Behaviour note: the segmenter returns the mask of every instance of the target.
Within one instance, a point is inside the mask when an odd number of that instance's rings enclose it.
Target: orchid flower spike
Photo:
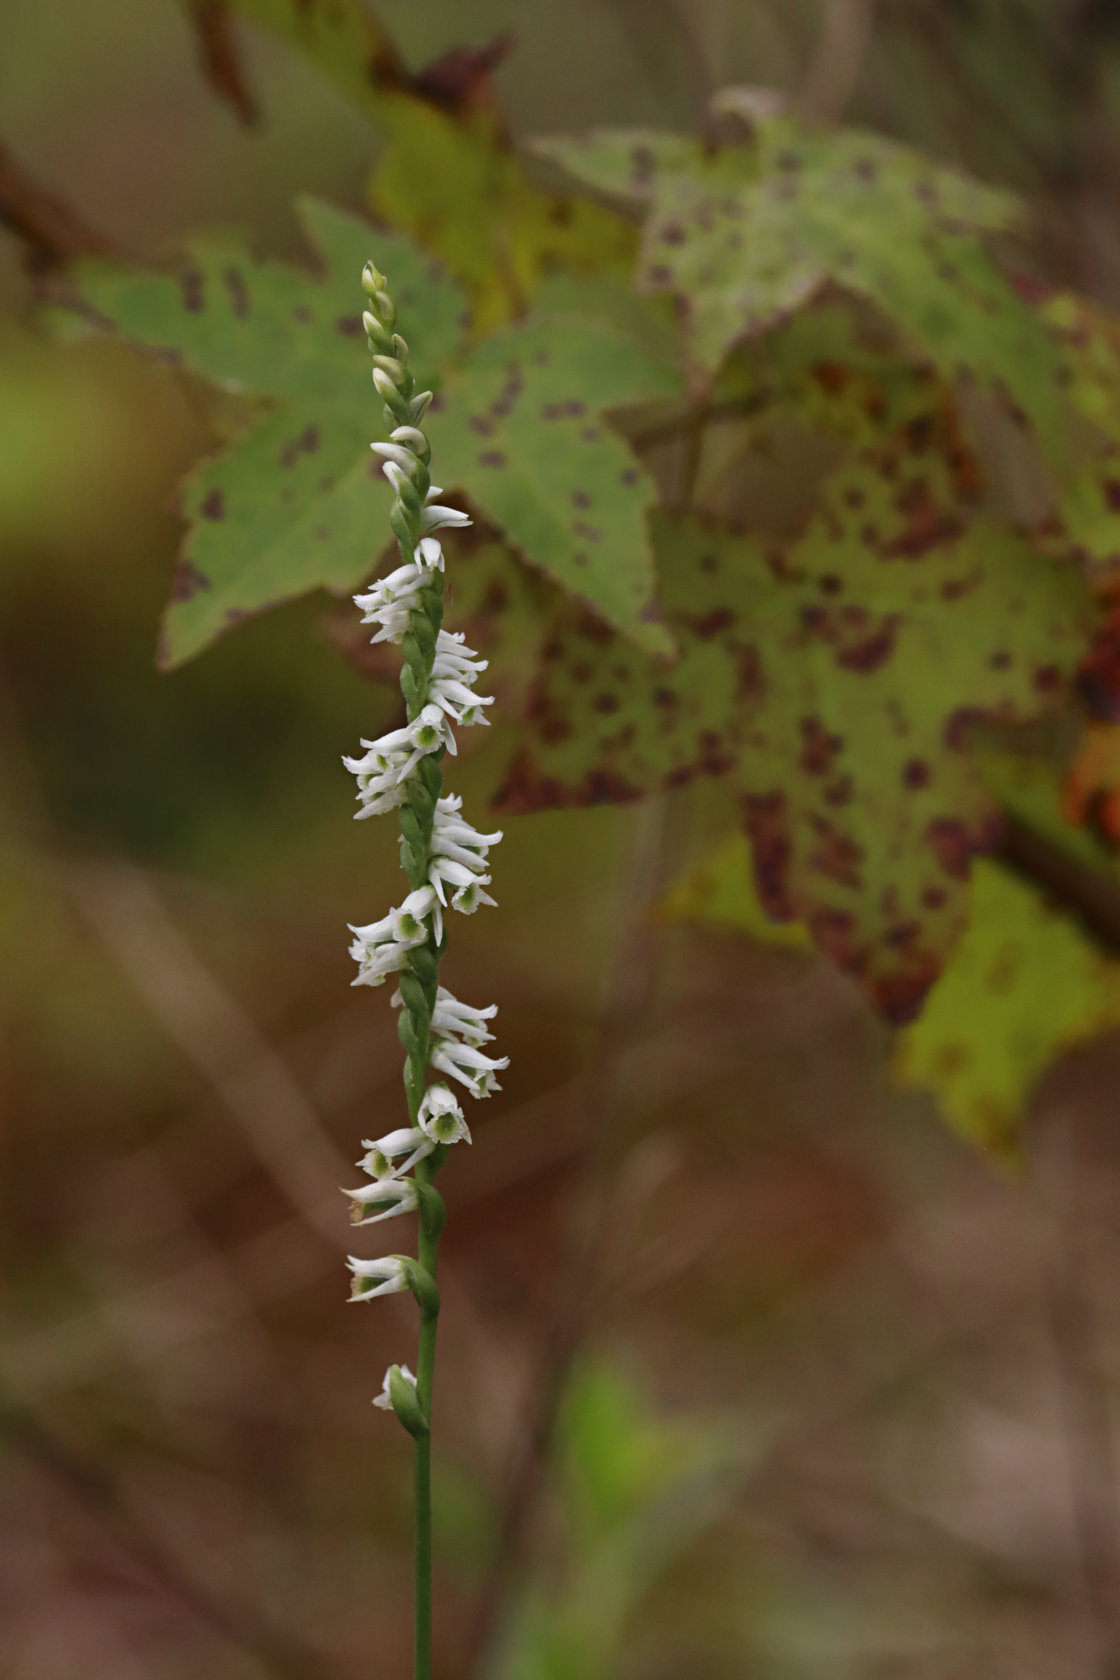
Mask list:
[[[496,1006],[471,1007],[438,983],[449,907],[470,915],[490,898],[490,850],[502,840],[501,831],[483,832],[464,819],[460,797],[444,791],[444,775],[457,749],[456,730],[485,723],[495,697],[476,692],[487,663],[467,644],[463,633],[443,629],[446,559],[438,532],[471,524],[467,514],[444,503],[431,478],[431,452],[422,424],[433,394],[416,390],[406,341],[396,329],[396,312],[385,277],[370,262],[361,275],[368,305],[362,318],[373,356],[372,381],[384,404],[386,437],[372,443],[372,451],[395,494],[389,520],[400,559],[354,597],[374,642],[400,646],[403,721],[342,761],[356,780],[358,818],[399,811],[400,857],[410,890],[387,914],[350,930],[357,985],[379,986],[391,975],[398,976],[392,998],[404,1051],[408,1122],[362,1143],[364,1184],[347,1192],[355,1225],[367,1226],[415,1212],[419,1254],[349,1260],[352,1301],[408,1291],[420,1314],[418,1377],[406,1366],[390,1365],[374,1405],[393,1414],[420,1445],[430,1433],[436,1326],[440,1308],[435,1265],[446,1209],[433,1181],[451,1145],[472,1139],[453,1081],[480,1099],[499,1089],[496,1078],[509,1058],[488,1055]],[[418,1537],[427,1533],[427,1506],[418,1490]]]

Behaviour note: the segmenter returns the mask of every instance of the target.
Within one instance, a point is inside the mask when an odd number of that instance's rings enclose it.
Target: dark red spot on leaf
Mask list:
[[[744,825],[752,846],[754,876],[759,899],[767,913],[779,921],[795,920],[796,912],[789,889],[788,876],[792,852],[791,834],[785,796],[778,790],[770,793],[747,795],[743,801]]]
[[[202,311],[204,304],[204,277],[198,269],[190,268],[183,271],[179,277],[184,309],[192,313]]]
[[[813,818],[813,825],[817,832],[816,841],[809,855],[809,865],[816,872],[846,888],[857,889],[861,884],[860,866],[864,856],[863,849],[848,835],[837,829],[823,818]]]
[[[279,465],[283,468],[291,468],[302,455],[310,455],[317,451],[320,445],[320,434],[317,425],[309,425],[298,436],[288,441],[284,446],[279,457]]]
[[[801,718],[800,727],[802,746],[799,761],[801,768],[811,775],[827,775],[843,745],[841,737],[829,732],[817,717]]]
[[[181,558],[177,564],[173,574],[170,592],[170,601],[179,604],[187,602],[201,591],[212,588],[210,579],[186,558]]]

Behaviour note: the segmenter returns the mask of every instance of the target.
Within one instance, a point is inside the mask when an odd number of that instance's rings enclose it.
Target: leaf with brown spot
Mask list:
[[[933,408],[856,451],[828,480],[814,517],[798,541],[772,546],[697,519],[657,519],[654,531],[666,618],[681,650],[679,664],[662,670],[610,639],[589,619],[575,619],[555,633],[504,799],[516,809],[635,796],[703,774],[728,774],[740,792],[761,901],[772,917],[801,920],[836,961],[860,978],[891,1017],[912,1015],[943,963],[962,922],[969,859],[995,840],[996,811],[967,748],[971,720],[1029,718],[1055,704],[1077,663],[1087,627],[1087,592],[1073,569],[1052,564],[1012,533],[975,518],[971,477],[960,470],[960,443],[947,410]],[[605,691],[620,702],[608,715],[595,702]]]
[[[448,383],[443,408],[431,416],[430,436],[441,479],[462,489],[526,560],[590,605],[594,611],[652,652],[670,652],[671,640],[651,614],[656,578],[645,517],[656,501],[655,484],[629,448],[609,426],[604,411],[680,392],[680,379],[670,356],[655,356],[632,336],[600,323],[557,315],[508,330],[471,350]]]
[[[190,573],[209,578],[210,588],[174,593],[167,612],[160,662],[179,665],[248,615],[317,587],[346,591],[370,572],[383,539],[392,494],[367,446],[381,421],[361,321],[360,269],[373,254],[388,273],[398,306],[418,349],[413,361],[419,380],[435,385],[460,344],[463,301],[457,286],[409,243],[372,230],[364,221],[311,199],[299,204],[302,223],[318,259],[318,274],[276,261],[260,261],[230,242],[196,241],[172,271],[138,271],[97,263],[80,263],[71,275],[60,327],[112,330],[146,351],[198,375],[246,403],[246,428],[187,477],[180,505],[188,527],[182,558]]]
[[[806,928],[796,921],[778,921],[769,916],[760,902],[754,880],[751,848],[746,836],[740,833],[729,838],[671,884],[657,903],[657,914],[666,921],[694,923],[744,934],[756,942],[788,950],[805,951],[812,949],[812,940]]]
[[[1057,459],[1066,458],[1056,356],[1047,332],[995,267],[977,234],[1003,230],[1015,223],[1020,209],[1012,196],[932,164],[919,153],[877,135],[853,129],[810,131],[781,116],[757,123],[751,143],[717,149],[671,136],[647,136],[648,176],[639,195],[650,202],[638,270],[639,289],[676,295],[688,312],[691,359],[697,386],[708,384],[737,342],[772,330],[819,293],[828,281],[870,300],[916,341],[947,375],[966,372],[1007,392]],[[636,143],[630,131],[595,134],[593,144],[556,138],[536,145],[580,178],[602,188],[614,170],[614,191],[625,192],[620,164]]]

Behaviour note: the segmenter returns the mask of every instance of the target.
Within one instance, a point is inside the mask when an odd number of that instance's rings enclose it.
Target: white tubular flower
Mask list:
[[[441,629],[437,635],[433,666],[433,679],[453,677],[469,685],[488,667],[488,660],[478,658],[474,651],[466,646],[464,632],[449,632]]]
[[[422,564],[430,570],[445,571],[445,561],[441,545],[437,539],[430,537],[423,537],[418,544],[416,551],[416,560],[418,564]]]
[[[461,817],[461,799],[457,796],[448,796],[437,801],[433,825],[429,879],[443,905],[447,903],[446,888],[452,889],[451,904],[465,913],[473,913],[480,903],[496,904],[483,889],[492,879],[486,871],[489,847],[501,841],[502,831],[483,835]]]
[[[394,1256],[371,1260],[364,1260],[349,1256],[347,1263],[352,1275],[350,1301],[363,1301],[391,1293],[406,1291],[410,1288],[402,1260]]]
[[[489,884],[490,876],[480,876],[475,879],[459,887],[451,899],[451,906],[463,914],[473,914],[482,903],[497,908],[497,901],[484,891],[484,885]],[[453,866],[448,863],[445,868],[449,869]]]
[[[352,982],[352,986],[367,985],[373,987],[381,985],[388,976],[399,971],[407,961],[411,946],[392,942],[388,942],[375,946],[366,946],[357,938],[351,943],[349,954],[359,965],[359,972]]]
[[[429,1087],[425,1093],[418,1115],[418,1125],[432,1142],[447,1145],[463,1140],[471,1143],[472,1139],[461,1108],[449,1088],[443,1084],[437,1084]]]
[[[437,941],[442,938],[442,904],[432,886],[424,886],[411,892],[403,903],[379,921],[362,927],[349,926],[355,937],[350,946],[350,955],[359,965],[359,974],[351,984],[378,986],[391,973],[398,971],[404,964],[411,949],[427,940],[429,932],[427,920],[430,916]]]
[[[433,821],[433,852],[437,855],[454,858],[470,867],[477,862],[485,865],[489,848],[499,843],[503,837],[503,831],[484,834],[472,827],[461,815],[462,799],[457,795],[448,795],[437,799]]]
[[[449,990],[441,986],[437,990],[437,999],[431,1022],[431,1032],[440,1037],[458,1037],[466,1044],[476,1048],[492,1040],[494,1036],[484,1024],[497,1014],[497,1004],[480,1009],[458,1001]]]
[[[389,1411],[393,1410],[392,1401],[390,1395],[390,1369],[386,1370],[381,1393],[375,1397],[372,1403],[375,1407]],[[408,1366],[400,1366],[399,1370],[402,1377],[415,1389],[417,1385],[417,1380]]]
[[[355,814],[355,820],[361,820],[376,815],[383,815],[402,805],[407,791],[407,784],[401,781],[394,772],[387,771],[375,776],[358,775],[359,791],[357,795],[361,808]]]
[[[482,1098],[501,1088],[493,1075],[509,1065],[509,1057],[489,1058],[477,1049],[451,1038],[434,1039],[430,1060],[432,1066],[454,1078],[466,1086],[475,1098]]]
[[[429,691],[432,702],[442,708],[452,720],[463,726],[490,723],[481,709],[494,703],[494,697],[480,697],[473,695],[464,683],[453,677],[433,679]]]
[[[464,725],[488,722],[480,708],[493,704],[493,697],[475,696],[469,691],[489,662],[477,658],[466,645],[462,633],[449,633],[441,630],[438,635],[433,665],[430,691],[433,701],[439,705],[457,722]]]
[[[406,726],[371,741],[361,738],[361,744],[367,751],[359,758],[343,756],[343,765],[358,777],[370,778],[374,777],[391,778],[395,784],[402,780],[402,770],[409,758],[412,749]]]
[[[427,493],[426,504],[420,515],[420,530],[422,536],[442,527],[464,527],[472,524],[470,517],[459,510],[435,503],[434,499],[443,493],[442,487],[432,486]]]
[[[473,913],[479,902],[497,903],[483,891],[483,887],[491,882],[491,875],[478,872],[454,860],[444,857],[434,856],[429,865],[428,880],[438,895],[441,903],[446,906],[445,887],[452,888],[451,906],[463,909],[465,913]],[[476,859],[476,865],[481,861]]]
[[[456,755],[457,748],[448,718],[436,704],[430,703],[424,706],[416,720],[409,727],[415,743],[415,754],[409,768],[424,755],[435,751],[443,745],[452,756]]]
[[[376,1181],[353,1190],[342,1191],[351,1199],[350,1222],[355,1225],[367,1225],[417,1210],[418,1202],[416,1185],[409,1179],[395,1177]]]
[[[363,1139],[362,1146],[367,1152],[357,1163],[368,1175],[377,1180],[386,1180],[403,1176],[421,1159],[430,1154],[433,1146],[425,1133],[417,1128],[402,1128],[375,1140]],[[397,992],[392,1000],[395,1006],[399,1005],[401,993]],[[398,1163],[398,1157],[406,1157]]]
[[[344,766],[360,779],[392,775],[398,783],[406,780],[421,758],[444,746],[453,756],[457,750],[448,717],[437,705],[429,702],[412,722],[373,741],[361,740],[361,745],[367,750],[361,758],[343,757]],[[378,787],[380,791],[388,791],[380,781]]]
[[[363,611],[362,623],[374,623],[380,626],[379,633],[372,638],[373,643],[384,641],[400,642],[408,628],[409,614],[419,606],[419,590],[425,576],[426,567],[414,560],[376,581],[368,592],[354,597],[354,601]]]
[[[408,598],[422,580],[423,575],[414,560],[400,566],[383,578],[376,579],[368,592],[353,596],[354,602],[368,614],[379,612],[384,606]]]
[[[429,932],[424,920],[434,910],[435,894],[431,888],[422,887],[411,892],[400,906],[393,909],[377,922],[360,927],[350,926],[350,931],[364,944],[375,944],[387,941],[397,941],[413,946],[424,942]]]

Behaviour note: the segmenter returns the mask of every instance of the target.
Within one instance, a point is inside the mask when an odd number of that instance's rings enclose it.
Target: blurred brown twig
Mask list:
[[[259,119],[259,107],[252,88],[227,0],[184,0],[186,14],[195,34],[204,75],[219,98],[228,105],[243,124],[253,126]]]
[[[823,123],[835,123],[841,119],[853,95],[865,62],[873,34],[876,0],[824,0],[822,19],[810,61],[798,95],[798,102],[806,116]]]
[[[61,197],[43,186],[13,154],[7,146],[0,144],[0,224],[17,237],[25,247],[27,265],[33,273],[45,274],[83,255],[121,256],[123,252],[115,243],[92,226]]]

